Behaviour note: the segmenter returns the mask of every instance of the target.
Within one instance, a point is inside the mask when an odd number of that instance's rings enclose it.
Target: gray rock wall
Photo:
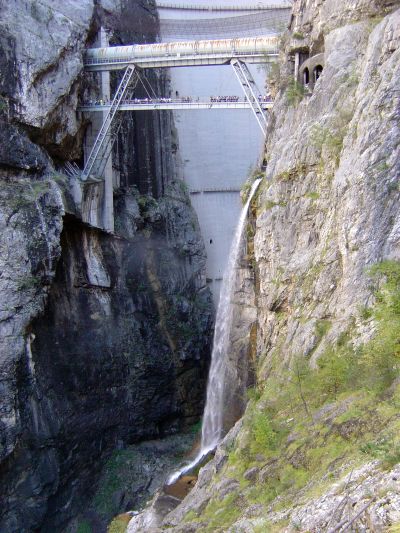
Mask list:
[[[172,151],[177,148],[170,116],[127,118],[127,140],[119,143],[120,170],[127,176],[116,196],[117,235],[106,234],[82,223],[66,182],[57,169],[67,160],[80,161],[84,122],[74,113],[79,96],[93,86],[93,80],[82,74],[82,51],[102,23],[118,41],[155,39],[157,21],[153,2],[69,2],[18,1],[1,3],[0,150],[0,291],[0,528],[1,532],[62,531],[94,491],[101,464],[115,446],[172,433],[197,420],[202,411],[212,323],[210,294],[205,287],[204,252],[197,221],[185,191],[175,179]]]
[[[313,47],[315,26],[324,28],[325,69],[311,96],[305,96],[298,104],[290,105],[284,89],[278,97],[274,110],[266,151],[268,163],[266,181],[259,194],[255,254],[259,270],[259,355],[265,365],[261,376],[265,377],[274,363],[278,369],[294,355],[318,356],[327,344],[348,327],[359,307],[372,300],[365,268],[385,258],[399,258],[398,228],[399,124],[399,101],[395,86],[399,81],[399,11],[382,19],[385,11],[373,2],[359,10],[349,1],[342,11],[336,11],[335,29],[330,30],[328,4],[320,12],[315,8],[311,31],[306,16],[292,28],[304,35],[304,42]],[[323,338],[317,333],[317,322],[323,320],[330,329]],[[381,18],[369,17],[369,13],[381,13]],[[353,13],[354,21],[348,25],[349,12]]]
[[[146,235],[140,232],[130,241],[115,238],[85,227],[72,217],[65,217],[61,239],[62,253],[44,312],[29,325],[30,352],[18,361],[17,388],[22,434],[2,474],[2,486],[6,488],[4,528],[11,531],[29,531],[40,525],[40,531],[61,531],[75,511],[82,507],[82,497],[91,494],[102,459],[114,448],[151,437],[161,437],[194,423],[201,416],[209,345],[203,340],[211,326],[210,297],[201,280],[204,261],[201,242],[193,229],[194,218],[189,216],[185,198],[170,190],[172,197],[153,209],[158,229],[151,231],[152,222],[148,224]],[[23,476],[27,481],[11,492],[13,485]]]

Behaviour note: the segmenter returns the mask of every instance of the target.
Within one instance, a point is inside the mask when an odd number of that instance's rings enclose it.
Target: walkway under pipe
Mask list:
[[[155,100],[144,103],[126,102],[121,102],[118,109],[120,111],[143,111],[166,110],[195,110],[242,109],[252,109],[251,105],[246,101],[236,102],[192,102],[188,103],[178,102],[159,102]],[[102,112],[110,110],[111,104],[83,104],[78,107],[78,110],[84,112]],[[261,102],[260,105],[263,109],[270,109],[273,105],[273,101],[268,102]]]

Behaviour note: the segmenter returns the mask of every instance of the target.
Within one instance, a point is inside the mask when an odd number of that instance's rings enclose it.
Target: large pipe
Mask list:
[[[212,40],[202,40],[183,42],[160,43],[141,45],[119,46],[115,46],[103,48],[91,48],[86,51],[86,59],[89,63],[98,60],[123,60],[134,62],[135,59],[175,56],[176,57],[199,55],[206,55],[223,54],[234,55],[238,53],[261,54],[269,54],[277,52],[278,44],[278,37],[274,36],[265,36],[261,37],[253,37],[232,39]]]

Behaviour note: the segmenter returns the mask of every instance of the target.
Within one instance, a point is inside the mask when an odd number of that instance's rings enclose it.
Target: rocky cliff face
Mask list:
[[[167,114],[159,120],[142,117],[127,120],[128,143],[119,143],[120,169],[125,177],[116,199],[117,234],[111,235],[85,225],[78,216],[65,179],[58,170],[66,160],[80,161],[84,123],[75,113],[78,97],[88,90],[91,82],[82,73],[82,52],[101,24],[107,27],[115,40],[155,41],[157,21],[153,2],[57,2],[23,1],[1,4],[0,155],[1,294],[0,314],[0,529],[5,532],[62,531],[93,491],[102,462],[114,447],[172,433],[196,421],[202,411],[211,329],[211,297],[205,286],[204,251],[197,222],[184,187],[175,180],[172,151],[176,149],[172,122]]]
[[[397,341],[390,340],[399,326],[394,302],[398,299],[400,135],[399,123],[400,43],[400,13],[398,1],[324,1],[296,0],[290,30],[282,41],[280,68],[271,72],[271,81],[279,88],[271,116],[265,152],[266,174],[253,207],[257,212],[257,227],[254,242],[256,265],[257,333],[256,389],[252,389],[246,414],[227,436],[212,461],[200,471],[199,480],[190,495],[159,524],[159,531],[228,531],[232,532],[289,531],[385,530],[399,521],[398,476],[398,378]],[[296,51],[302,60],[323,53],[324,68],[312,91],[293,79]],[[369,268],[374,265],[380,279],[378,285]]]
[[[371,297],[366,267],[387,257],[398,258],[397,219],[398,140],[398,99],[395,88],[398,65],[398,14],[382,18],[386,12],[382,4],[373,2],[347,3],[342,7],[326,1],[316,8],[304,2],[295,8],[303,14],[294,18],[292,39],[287,45],[289,50],[304,47],[325,54],[325,67],[312,95],[306,95],[299,104],[288,105],[287,96],[279,98],[273,115],[266,153],[268,164],[266,185],[259,198],[258,230],[255,239],[255,252],[260,274],[260,325],[263,331],[259,339],[259,351],[267,356],[264,361],[272,361],[270,355],[277,346],[287,360],[294,354],[319,356],[327,343],[345,330],[357,307],[366,305]],[[329,320],[331,328],[324,339],[316,333],[317,320]],[[280,153],[275,149],[279,145],[282,149]]]

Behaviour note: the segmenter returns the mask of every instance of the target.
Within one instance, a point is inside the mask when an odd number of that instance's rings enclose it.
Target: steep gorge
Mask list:
[[[214,532],[334,531],[339,530],[390,531],[400,523],[399,363],[400,293],[399,241],[400,109],[400,13],[398,0],[295,0],[289,31],[282,38],[279,67],[271,70],[269,81],[275,95],[265,150],[263,179],[252,205],[247,255],[239,266],[240,275],[235,300],[235,321],[229,365],[236,408],[226,412],[230,427],[248,404],[243,417],[231,429],[208,464],[201,469],[195,487],[175,510],[162,509],[156,526],[141,531]],[[13,7],[2,5],[2,48],[0,169],[1,283],[0,529],[7,531],[75,531],[80,526],[73,520],[88,504],[98,482],[102,463],[117,449],[108,471],[112,486],[115,465],[127,469],[128,489],[99,495],[116,512],[144,503],[125,494],[134,489],[147,498],[155,489],[157,453],[182,452],[191,439],[134,444],[142,440],[163,437],[195,422],[202,412],[211,327],[211,300],[205,285],[204,248],[185,188],[174,178],[175,132],[168,113],[155,121],[148,116],[126,119],[115,156],[123,187],[116,199],[116,233],[110,234],[85,224],[56,169],[66,160],[78,161],[84,124],[75,118],[77,96],[90,89],[90,79],[80,79],[82,50],[101,24],[111,30],[114,42],[154,40],[157,26],[153,3],[129,1],[119,7],[111,0],[95,7],[89,2],[57,3],[57,8],[19,0],[19,19]],[[293,80],[296,53],[301,61],[318,55],[324,70],[312,88]],[[33,26],[35,38],[23,36],[23,24]],[[161,468],[171,468],[169,459],[161,459]],[[43,38],[52,27],[52,44]],[[156,497],[149,511],[159,512]],[[153,476],[150,490],[145,470]],[[161,75],[154,83],[167,84]]]
[[[296,0],[289,30],[282,39],[279,67],[271,71],[269,80],[276,97],[270,120],[265,153],[265,175],[252,209],[256,217],[254,248],[256,279],[257,337],[255,353],[256,386],[248,391],[248,405],[244,417],[231,429],[209,463],[201,470],[195,487],[177,508],[168,514],[154,531],[207,532],[339,531],[395,531],[399,521],[399,423],[398,302],[400,291],[399,242],[400,110],[398,89],[400,81],[400,13],[398,1],[324,1]],[[323,71],[313,88],[293,79],[296,52],[302,61],[322,53]]]

